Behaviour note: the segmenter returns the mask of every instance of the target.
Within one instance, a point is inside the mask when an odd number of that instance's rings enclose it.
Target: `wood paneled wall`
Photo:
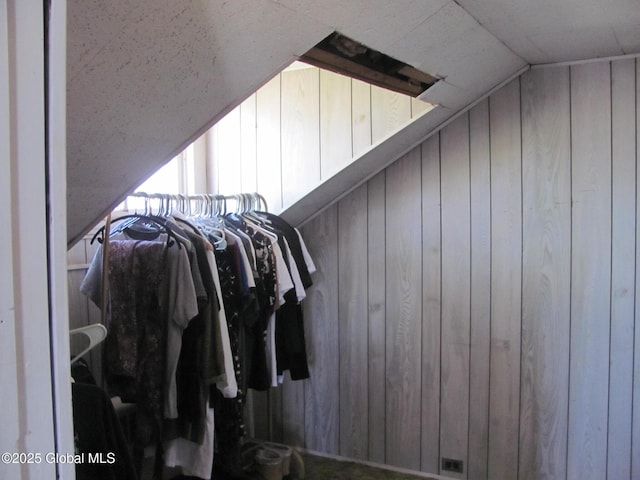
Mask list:
[[[465,479],[640,479],[640,382],[633,373],[640,371],[640,332],[635,319],[640,300],[637,170],[639,64],[634,59],[531,70],[474,107],[368,182],[303,226],[303,234],[319,268],[304,306],[311,380],[291,383],[272,397],[270,414],[282,419],[282,431],[273,436],[314,450]],[[462,475],[440,470],[441,456],[464,461]]]
[[[350,163],[357,156],[411,120],[432,108],[427,103],[331,72],[301,64],[297,68],[286,70],[275,77],[222,119],[209,131],[211,160],[210,187],[215,193],[228,194],[258,191],[266,198],[270,210],[276,212],[298,200],[322,181],[330,177]]]

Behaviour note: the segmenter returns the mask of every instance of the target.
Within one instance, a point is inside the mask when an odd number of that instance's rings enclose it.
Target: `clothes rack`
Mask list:
[[[309,378],[304,335],[301,302],[312,283],[310,276],[315,267],[299,231],[269,212],[264,197],[257,193],[230,195],[182,195],[138,192],[130,196],[142,201],[122,215],[113,214],[111,232],[98,231],[93,239],[102,240],[81,287],[82,291],[107,314],[107,326],[110,331],[105,346],[105,378],[110,392],[138,405],[136,448],[156,446],[155,478],[160,478],[161,464],[183,467],[184,474],[206,479],[211,477],[212,465],[228,474],[238,473],[242,440],[245,436],[244,413],[247,389],[266,390],[280,386],[285,370],[293,381]],[[102,299],[99,294],[104,281],[109,281],[109,299]],[[108,280],[103,280],[103,265],[108,265]],[[214,428],[216,441],[214,462]]]
[[[134,192],[127,197],[144,199],[144,214],[151,214],[164,215],[176,211],[188,216],[224,215],[228,213],[242,214],[254,211],[263,211],[268,212],[267,200],[258,192],[228,195],[208,194],[200,194],[192,195]]]

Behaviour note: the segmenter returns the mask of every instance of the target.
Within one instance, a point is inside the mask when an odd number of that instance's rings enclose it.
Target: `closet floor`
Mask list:
[[[416,480],[438,480],[426,474],[414,475],[350,461],[315,455],[308,453],[300,453],[304,463],[304,472],[292,472],[291,480]],[[162,478],[167,479],[195,479],[195,477],[183,477],[179,475],[179,470],[166,469]],[[151,461],[146,461],[141,480],[152,480],[153,465]]]
[[[305,480],[405,480],[430,479],[435,480],[433,477],[413,475],[394,471],[349,461],[340,460],[303,453],[302,457],[304,461],[305,475]]]

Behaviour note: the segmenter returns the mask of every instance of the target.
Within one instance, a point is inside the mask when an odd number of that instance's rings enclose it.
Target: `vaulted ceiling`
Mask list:
[[[279,71],[334,30],[442,79],[427,92],[426,101],[440,105],[431,129],[528,65],[640,53],[640,3],[636,0],[402,0],[163,0],[151,2],[139,0],[68,0],[68,86],[68,239],[71,244],[138,184]]]

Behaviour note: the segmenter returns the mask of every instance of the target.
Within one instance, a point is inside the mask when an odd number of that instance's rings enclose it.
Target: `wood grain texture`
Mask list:
[[[441,175],[442,289],[441,372],[440,457],[459,459],[467,465],[469,414],[469,352],[470,330],[470,207],[469,132],[468,115],[463,115],[440,132]],[[443,472],[455,478],[466,478],[466,471],[463,475]]]
[[[609,377],[609,403],[607,469],[608,478],[631,478],[631,458],[632,424],[627,419],[632,418],[633,386],[633,377],[635,301],[635,279],[636,181],[635,177],[636,165],[635,85],[636,81],[635,59],[612,62],[612,202],[611,331]]]
[[[371,108],[371,85],[358,80],[352,79],[351,84],[352,91],[351,95],[352,99],[351,109],[352,121],[352,156],[356,157],[372,145]]]
[[[285,374],[284,382],[281,387],[282,393],[282,414],[283,442],[288,445],[302,448],[306,448],[305,415],[305,381],[292,381],[288,371]]]
[[[417,149],[305,226],[303,234],[319,269],[305,304],[305,324],[312,377],[254,397],[256,436],[303,445],[308,448],[438,473],[440,455],[464,459],[467,478],[572,479],[640,477],[640,382],[632,373],[640,370],[640,330],[634,327],[634,312],[640,310],[637,251],[640,247],[637,189],[638,61],[613,62],[573,67],[570,86],[569,67],[534,69],[490,99],[477,105],[467,114],[425,142]],[[99,310],[76,292],[83,271],[69,272],[70,320],[91,323],[101,320]],[[279,134],[269,139],[256,128],[256,158],[275,153],[273,167],[279,169]],[[89,263],[97,246],[84,241],[69,253],[70,263]],[[268,139],[275,148],[265,153],[257,144]],[[280,99],[270,112],[279,125]],[[240,123],[242,133],[249,122],[241,106]],[[268,99],[256,95],[256,123],[260,124],[258,104]],[[363,139],[372,129],[363,119]],[[280,188],[280,176],[267,187]],[[368,86],[360,93],[368,99]],[[522,157],[522,173],[516,171]]]
[[[281,100],[281,79],[279,74],[258,90],[256,94],[257,150],[257,176],[258,190],[265,198],[271,211],[278,212],[282,207],[282,179],[280,126],[281,118],[280,104]]]
[[[351,96],[351,78],[320,69],[320,90],[319,94],[320,108],[320,160],[321,172],[320,179],[324,180],[338,171],[349,163],[352,158],[352,136],[351,129],[352,117],[350,105],[352,101]]]
[[[471,273],[471,301],[469,369],[469,438],[467,476],[471,479],[486,479],[488,472],[487,460],[488,456],[490,339],[491,327],[491,290],[490,286],[491,260],[491,223],[490,210],[491,200],[489,111],[488,100],[484,100],[469,112],[470,179]]]
[[[573,204],[572,221],[571,346],[570,368],[568,478],[601,479],[606,477],[607,425],[609,374],[608,362],[609,356],[611,252],[611,137],[610,64],[605,62],[571,67],[571,98],[572,198]],[[598,228],[593,227],[596,218]]]
[[[311,221],[303,229],[302,233],[318,271],[313,276],[314,285],[307,291],[307,298],[303,301],[308,357],[311,379],[305,386],[305,394],[306,442],[307,448],[333,454],[339,454],[339,367],[338,282],[338,231],[337,206],[333,206]]]
[[[411,118],[416,118],[427,112],[433,108],[431,104],[420,100],[416,98],[410,98],[411,106]]]
[[[519,479],[566,478],[566,456],[569,362],[571,223],[570,123],[569,68],[532,70],[522,77],[522,107],[523,243],[522,358],[519,473]]]
[[[340,349],[339,353],[340,365],[340,455],[352,458],[367,460],[368,456],[368,410],[368,309],[367,280],[368,272],[367,239],[367,185],[365,184],[340,201],[338,205],[338,263],[340,272],[338,282],[339,288],[338,301]]]
[[[489,478],[513,478],[517,477],[520,371],[521,311],[521,257],[522,253],[521,220],[521,137],[519,106],[519,80],[515,80],[490,97],[491,157],[491,216],[492,220],[491,309],[492,313],[491,328],[491,348],[489,454]]]
[[[372,142],[374,144],[382,140],[411,119],[411,104],[410,97],[386,90],[376,86],[371,86],[371,108]]]
[[[241,192],[242,186],[241,140],[240,107],[239,105],[218,122],[215,131],[213,148],[215,165],[217,165],[217,193],[227,195]]]
[[[320,182],[320,151],[319,124],[319,71],[315,69],[303,69],[282,72],[281,122],[282,134],[282,170],[283,202],[284,206],[289,205],[301,197]]]
[[[422,280],[423,284],[422,295],[422,357],[421,432],[421,470],[430,473],[438,473],[439,469],[440,381],[441,294],[441,244],[440,191],[440,162],[439,135],[435,135],[421,145],[422,163]]]
[[[212,127],[207,133],[208,153],[213,161],[205,176],[215,191],[228,194],[244,191],[258,191],[266,198],[271,211],[278,212],[301,199],[308,192],[351,163],[374,144],[433,107],[430,104],[325,70],[311,67],[284,71],[279,74]]]
[[[421,405],[420,390],[415,387],[421,382],[421,329],[422,301],[421,284],[422,279],[421,262],[422,241],[421,212],[421,157],[419,148],[415,148],[387,169],[386,180],[386,393],[386,463],[413,469],[420,469],[420,433],[421,427],[419,422]]]
[[[257,95],[254,93],[240,105],[240,135],[241,143],[240,147],[241,151],[241,188],[240,192],[256,192],[258,180],[257,177]]]
[[[385,232],[386,204],[386,176],[384,171],[369,180],[367,189],[368,197],[367,225],[368,233],[367,240],[368,274],[367,280],[368,288],[368,365],[368,422],[368,460],[376,462],[385,463],[385,446],[386,430],[385,426],[386,396],[385,392],[386,378],[386,272],[385,262],[386,242]]]
[[[639,111],[630,96],[629,64],[615,65],[611,92],[607,63],[574,67],[570,86],[569,67],[534,69],[470,111],[455,122],[422,144],[421,211],[418,222],[421,234],[420,355],[403,374],[419,376],[412,388],[419,393],[419,413],[410,414],[412,422],[420,422],[420,469],[430,471],[442,455],[465,460],[466,478],[571,479],[616,477],[631,465],[631,479],[640,473],[640,382],[634,379],[632,421],[628,414],[630,381],[612,374],[629,368],[630,356],[619,341],[640,345],[640,334],[623,336],[633,319],[624,288],[629,288],[630,271],[638,260],[628,260],[630,245],[638,248],[636,174],[629,166],[638,159],[636,150],[629,155],[630,135],[637,140]],[[414,427],[400,417],[393,401],[410,405],[414,391],[393,399],[400,355],[410,358],[415,344],[396,340],[400,291],[397,279],[409,281],[397,257],[401,248],[394,235],[412,235],[405,217],[414,204],[403,183],[415,183],[399,173],[405,168],[395,164],[367,183],[368,210],[359,214],[367,217],[369,334],[368,459],[415,468]],[[336,412],[311,418],[310,411],[322,404],[333,380],[321,375],[336,368],[333,362],[314,375],[305,394],[306,441],[318,425],[323,436],[332,427],[335,438],[340,427]],[[345,273],[335,250],[335,273],[315,285],[320,290],[340,289],[334,280]],[[304,236],[324,238],[334,227],[314,222]],[[325,321],[335,301],[310,318],[310,324]],[[309,348],[323,350],[323,342],[331,341],[321,329]],[[355,253],[345,243],[340,250],[340,259]],[[430,322],[441,314],[441,332]],[[336,396],[326,400],[339,410]],[[351,340],[340,338],[342,352]],[[640,298],[636,284],[635,309]],[[613,98],[613,117],[608,116]],[[444,447],[459,442],[459,448]]]

